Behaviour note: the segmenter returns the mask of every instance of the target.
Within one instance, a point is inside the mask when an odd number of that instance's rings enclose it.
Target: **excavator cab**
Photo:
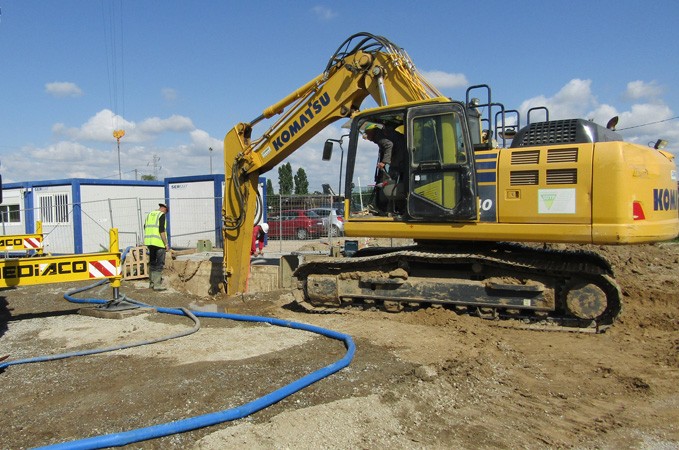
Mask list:
[[[352,203],[361,202],[362,208],[351,207],[351,211],[371,209],[374,215],[392,217],[400,221],[474,221],[477,217],[476,185],[472,142],[466,116],[465,106],[459,102],[433,103],[429,102],[405,108],[371,110],[355,118],[352,123],[349,147],[345,198],[350,198]],[[372,190],[366,197],[357,195],[351,188],[360,187],[361,168],[372,158],[380,158],[378,146],[361,138],[366,127],[377,125],[381,130],[382,136],[393,143],[390,167],[383,169],[376,168],[373,178]]]

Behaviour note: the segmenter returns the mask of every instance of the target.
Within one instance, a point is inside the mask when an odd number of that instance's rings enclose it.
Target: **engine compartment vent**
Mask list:
[[[518,151],[512,152],[511,157],[511,165],[532,164],[538,164],[539,160],[540,150],[532,150],[530,151]]]
[[[577,162],[578,158],[578,148],[568,148],[564,149],[549,149],[547,153],[547,163],[573,163]]]
[[[536,170],[532,170],[528,171],[510,171],[510,185],[514,186],[529,185],[537,185],[539,181],[539,172]]]
[[[577,184],[577,170],[573,168],[574,169],[553,169],[547,170],[546,175],[546,184],[550,185],[559,184]]]

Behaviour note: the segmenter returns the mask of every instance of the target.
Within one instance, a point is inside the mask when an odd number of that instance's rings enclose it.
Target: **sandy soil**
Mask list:
[[[268,316],[326,327],[352,335],[358,348],[351,366],[265,409],[243,419],[130,445],[141,449],[311,448],[679,448],[679,244],[625,247],[592,247],[612,261],[625,298],[622,318],[603,335],[516,329],[513,322],[491,322],[434,308],[398,314],[353,310],[330,314],[308,314],[291,307],[292,296],[285,291],[234,298],[202,297],[182,292],[177,276],[172,289],[160,294],[148,290],[144,282],[125,282],[121,290],[128,297],[160,306]],[[12,366],[1,373],[0,447],[16,449],[34,447],[149,426],[231,408],[249,402],[344,356],[342,343],[307,332],[265,325],[202,317],[200,331],[187,337],[99,355]],[[0,292],[0,355],[9,354],[9,360],[119,345],[182,332],[194,326],[189,318],[149,312],[120,319],[98,318],[77,314],[82,306],[65,301],[62,294],[73,284],[7,289]],[[103,285],[78,297],[111,299],[111,288]]]

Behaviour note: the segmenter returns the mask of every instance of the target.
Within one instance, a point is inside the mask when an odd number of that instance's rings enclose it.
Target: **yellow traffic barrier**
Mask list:
[[[36,225],[36,233],[30,234],[0,236],[0,252],[17,251],[34,251],[40,255],[43,253],[43,241],[42,222],[37,220]]]
[[[11,287],[25,285],[32,285],[105,279],[111,279],[111,285],[116,292],[121,283],[121,257],[118,238],[118,229],[110,229],[110,244],[108,253],[93,253],[76,255],[33,257],[10,259],[0,259],[0,287]]]

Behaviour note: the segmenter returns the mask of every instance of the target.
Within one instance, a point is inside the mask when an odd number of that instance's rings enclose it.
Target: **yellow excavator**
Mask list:
[[[224,136],[225,186],[223,210],[224,268],[227,295],[246,291],[249,272],[251,232],[256,221],[258,177],[278,164],[332,122],[350,118],[344,194],[345,236],[413,239],[414,245],[397,248],[367,247],[341,258],[322,258],[304,263],[295,269],[298,302],[315,307],[337,307],[360,304],[380,305],[390,311],[440,304],[487,316],[558,322],[566,326],[603,328],[613,323],[621,310],[620,289],[614,279],[610,263],[596,253],[527,243],[620,244],[648,243],[672,239],[679,235],[677,168],[672,154],[663,150],[624,142],[612,121],[605,127],[584,119],[549,120],[549,111],[531,110],[523,127],[519,113],[492,101],[491,89],[486,84],[469,87],[465,101],[447,99],[420,74],[405,51],[382,37],[360,32],[343,41],[321,74],[270,107],[252,121],[238,124]],[[398,171],[376,172],[372,201],[361,195],[360,173],[374,162],[378,147],[365,145],[365,130],[376,126],[401,137],[401,164]],[[281,115],[260,137],[251,136],[257,122]],[[378,106],[361,110],[362,103],[369,95]],[[545,114],[545,121],[530,121],[531,113]],[[323,150],[327,157],[332,151],[332,139]],[[484,101],[471,96],[481,90]]]

